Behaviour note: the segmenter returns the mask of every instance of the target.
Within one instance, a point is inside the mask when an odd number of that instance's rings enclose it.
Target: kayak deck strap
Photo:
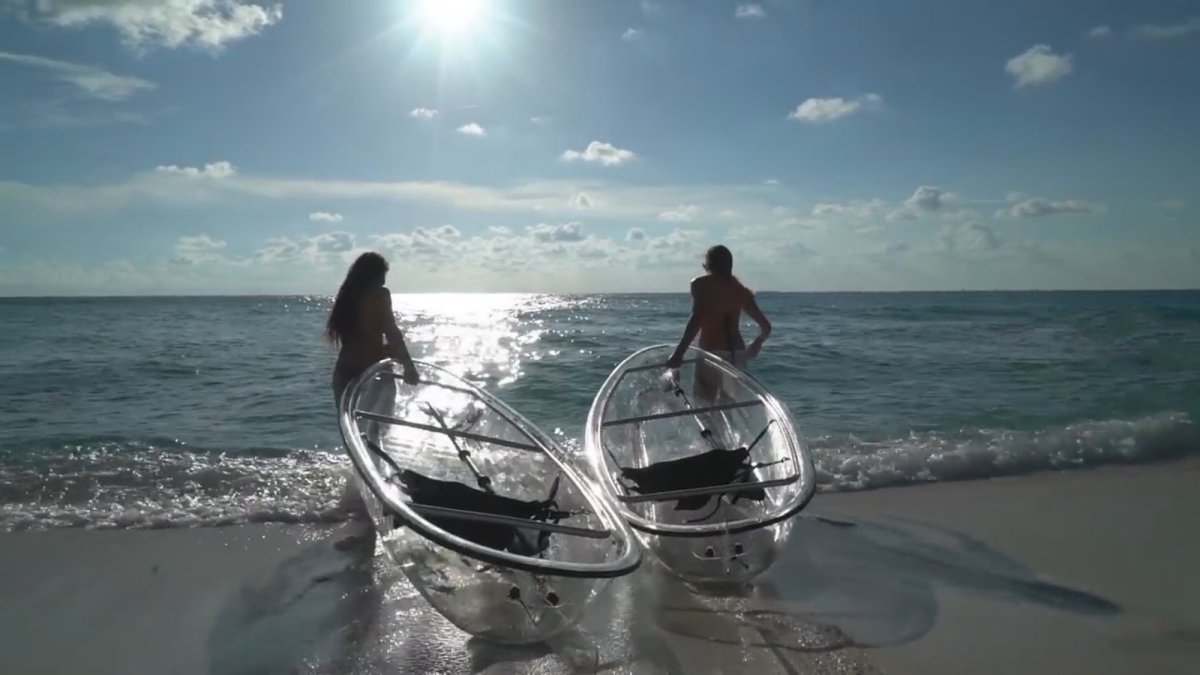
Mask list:
[[[412,428],[431,433],[452,437],[462,438],[517,449],[538,452],[544,452],[543,448],[532,444],[519,442],[501,438],[413,422],[390,416],[362,410],[354,410],[355,418],[365,419]]]
[[[760,399],[749,401],[744,401],[697,408],[690,408],[677,411],[603,421],[602,426],[607,427],[690,415],[694,415],[725,410],[758,406],[764,405]]]
[[[475,511],[412,503],[408,503],[409,508],[423,516],[431,516],[466,521],[505,525],[527,529],[564,534],[596,539],[604,539],[611,536],[611,530],[576,527]]]
[[[670,501],[689,497],[731,494],[741,492],[749,489],[777,487],[788,485],[796,482],[800,477],[799,472],[782,478],[760,481],[737,482],[721,485],[630,495],[620,495],[616,498],[624,503],[639,503],[653,501]]]

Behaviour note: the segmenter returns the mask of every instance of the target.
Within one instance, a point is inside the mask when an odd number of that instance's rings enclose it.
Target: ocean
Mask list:
[[[72,527],[105,528],[216,526],[249,522],[336,522],[363,517],[338,430],[329,374],[335,353],[321,338],[331,297],[0,298],[0,531]],[[1200,452],[1200,291],[1159,292],[761,293],[760,305],[774,323],[774,334],[751,371],[791,409],[815,457],[820,491],[840,491],[1164,460]],[[640,347],[677,341],[690,307],[686,294],[584,295],[431,294],[395,296],[394,304],[415,356],[451,370],[496,393],[576,453],[591,398],[615,364]]]

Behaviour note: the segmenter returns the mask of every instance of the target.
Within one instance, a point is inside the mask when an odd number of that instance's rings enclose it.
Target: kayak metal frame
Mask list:
[[[620,469],[605,442],[604,430],[620,425],[685,416],[695,416],[724,410],[763,406],[769,419],[781,421],[783,429],[795,429],[794,421],[788,409],[752,375],[735,367],[711,352],[692,346],[687,350],[696,355],[683,361],[687,363],[701,362],[720,371],[723,376],[748,382],[759,399],[695,408],[688,407],[682,410],[606,421],[602,420],[613,393],[628,374],[657,369],[668,370],[666,362],[626,368],[627,364],[643,358],[649,352],[674,349],[674,345],[660,344],[640,349],[623,360],[614,370],[619,376],[610,375],[596,395],[589,413],[585,433],[585,451],[604,488],[619,505],[622,515],[631,526],[640,531],[665,537],[697,538],[735,534],[765,528],[786,520],[800,512],[815,495],[815,467],[801,437],[789,443],[790,455],[783,460],[790,460],[795,470],[783,478],[725,484],[651,493],[633,494],[615,476]],[[727,495],[757,488],[768,489],[797,484],[801,484],[796,496],[777,510],[763,517],[702,524],[668,523],[644,517],[629,509],[628,505],[659,501],[672,501],[686,497],[714,495],[721,499]]]
[[[418,423],[361,409],[363,384],[381,378],[403,380],[393,359],[383,359],[365,370],[346,387],[339,401],[339,425],[345,445],[359,477],[381,505],[386,515],[392,516],[424,538],[467,557],[486,563],[539,575],[581,578],[614,578],[633,572],[642,562],[643,550],[625,520],[605,497],[591,478],[580,474],[565,461],[566,454],[529,421],[495,397],[469,386],[446,384],[438,379],[458,377],[445,370],[421,361],[413,361],[422,374],[422,386],[438,386],[470,396],[504,418],[530,442],[526,444],[505,439]],[[463,438],[515,449],[539,452],[551,460],[581,494],[588,508],[603,524],[599,529],[569,526],[470,510],[424,505],[397,496],[408,494],[382,474],[359,424],[360,419],[408,427],[450,438]],[[447,531],[427,519],[425,515],[596,539],[612,539],[612,549],[618,553],[615,559],[597,563],[554,560],[517,554],[485,546]],[[395,468],[401,465],[379,445],[379,449],[388,456],[384,461]]]

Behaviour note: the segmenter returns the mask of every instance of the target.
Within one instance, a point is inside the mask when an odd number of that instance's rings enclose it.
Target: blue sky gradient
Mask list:
[[[1200,286],[1200,152],[1200,8],[1182,0],[1017,2],[631,1],[490,0],[474,20],[439,33],[420,2],[233,2],[229,0],[0,0],[0,295],[332,292],[354,254],[378,249],[392,260],[394,291],[644,291],[685,289],[705,247],[722,242],[733,248],[737,272],[753,287],[786,290],[887,290],[985,288],[1150,288]]]

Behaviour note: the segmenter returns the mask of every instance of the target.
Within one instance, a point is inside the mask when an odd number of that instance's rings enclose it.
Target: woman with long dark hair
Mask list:
[[[404,381],[410,384],[419,383],[419,377],[402,334],[396,323],[392,308],[390,291],[384,286],[389,265],[379,253],[367,252],[359,256],[350,267],[339,290],[328,320],[325,333],[328,340],[339,347],[339,353],[333,370],[332,383],[335,399],[340,400],[343,390],[354,378],[379,360],[390,357],[399,361],[404,369]]]
[[[756,357],[771,332],[771,323],[758,307],[753,293],[732,274],[733,258],[729,249],[721,244],[707,249],[703,266],[707,274],[691,280],[692,312],[677,348],[668,362],[668,368],[680,368],[686,349],[699,334],[699,348],[709,351],[743,369],[748,360]],[[760,333],[748,348],[739,332],[740,317],[743,310],[759,325]]]

